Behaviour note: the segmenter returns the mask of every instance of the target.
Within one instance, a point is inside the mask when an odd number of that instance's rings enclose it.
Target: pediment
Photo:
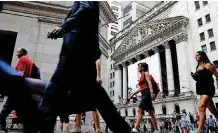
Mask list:
[[[118,56],[123,54],[128,51],[134,48],[138,45],[140,45],[140,42],[147,40],[153,41],[155,39],[160,36],[164,36],[164,34],[175,29],[179,27],[180,27],[181,29],[182,25],[186,26],[188,22],[188,18],[181,16],[177,16],[179,17],[175,17],[158,20],[154,21],[150,21],[145,23],[141,23],[135,26],[128,35],[124,38],[122,42],[116,50],[112,56],[113,60],[114,59]]]

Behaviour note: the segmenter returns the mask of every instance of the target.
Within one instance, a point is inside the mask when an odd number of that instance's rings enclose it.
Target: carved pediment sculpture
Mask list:
[[[116,59],[115,58],[122,54],[124,54],[129,51],[133,50],[133,48],[139,45],[141,45],[139,46],[150,44],[148,43],[158,38],[159,37],[169,33],[170,31],[174,30],[180,26],[181,28],[181,25],[185,25],[188,23],[188,19],[187,18],[182,16],[177,16],[179,17],[168,18],[160,20],[151,21],[146,23],[141,23],[139,24],[131,30],[131,32],[125,37],[123,41],[113,54],[112,57],[112,58]]]

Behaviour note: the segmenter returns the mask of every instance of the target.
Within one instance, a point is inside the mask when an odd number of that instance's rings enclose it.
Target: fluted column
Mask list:
[[[127,100],[128,96],[128,91],[127,93],[128,89],[128,68],[126,64],[123,64],[123,99],[126,100]]]
[[[172,60],[170,46],[168,42],[167,42],[163,45],[165,46],[166,60],[167,77],[167,81],[168,85],[169,94],[172,94],[175,89],[174,81],[173,70]]]
[[[156,47],[154,50],[155,54],[157,54],[157,56],[159,63],[159,69],[160,79],[159,86],[161,90],[162,93],[163,91],[162,79],[162,75],[161,70],[162,72],[161,68],[162,70],[161,66],[161,62],[160,53],[158,52],[160,52],[158,48]]]
[[[121,96],[122,94],[121,95],[122,91],[122,71],[120,66],[116,66],[115,69],[115,103],[119,103],[119,97],[122,98]]]

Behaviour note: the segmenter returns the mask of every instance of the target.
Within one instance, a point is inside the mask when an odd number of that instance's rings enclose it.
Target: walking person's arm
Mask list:
[[[149,90],[150,90],[151,98],[154,99],[155,97],[153,90],[152,82],[151,79],[152,79],[151,75],[150,75],[147,73],[145,73],[145,77],[148,84]]]
[[[96,62],[96,66],[97,74],[97,82],[101,84],[102,83],[101,74],[101,67],[100,60],[99,58]]]
[[[62,34],[70,32],[73,28],[78,27],[80,25],[81,19],[83,19],[87,17],[87,15],[89,15],[90,10],[94,9],[98,6],[98,2],[90,1],[79,1],[79,5],[80,5],[77,11],[74,13],[71,13],[67,18],[60,26],[55,28],[51,33],[52,34],[57,35],[57,36]],[[72,10],[70,11],[72,12]]]

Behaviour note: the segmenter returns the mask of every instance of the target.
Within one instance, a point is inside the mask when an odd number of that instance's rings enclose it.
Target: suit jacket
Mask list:
[[[68,61],[78,62],[82,59],[80,58],[78,61],[78,57],[84,57],[84,52],[87,57],[86,61],[95,61],[99,58],[100,58],[101,53],[99,47],[98,29],[99,19],[99,3],[95,1],[77,1],[73,4],[72,8],[64,22],[60,25],[65,32],[66,34],[64,35],[63,44],[60,56],[64,56],[66,57]]]

